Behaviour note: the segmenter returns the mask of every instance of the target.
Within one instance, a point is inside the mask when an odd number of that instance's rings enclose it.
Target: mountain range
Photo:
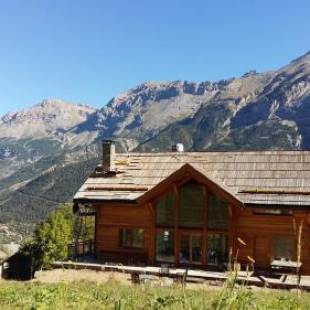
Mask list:
[[[208,81],[199,83],[186,81],[158,82],[146,82],[122,94],[116,96],[100,110],[89,106],[71,103],[56,99],[47,99],[31,108],[19,112],[6,114],[0,120],[0,214],[2,223],[23,234],[29,233],[37,222],[45,218],[46,214],[62,203],[70,200],[75,192],[100,159],[100,140],[107,138],[115,139],[119,151],[169,151],[172,144],[180,142],[184,144],[186,150],[253,150],[276,149],[310,149],[310,52],[277,70],[261,73],[254,71],[247,72],[243,76],[215,82]]]

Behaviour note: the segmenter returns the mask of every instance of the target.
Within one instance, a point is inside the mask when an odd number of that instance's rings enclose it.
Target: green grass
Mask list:
[[[228,288],[216,291],[212,290],[183,290],[179,287],[169,288],[152,288],[145,286],[128,286],[122,285],[114,281],[110,281],[105,284],[99,284],[87,282],[51,284],[29,283],[5,282],[0,285],[0,309],[7,309],[112,309],[175,309],[179,310],[186,309],[241,309],[281,309],[285,310],[296,309],[310,309],[310,294],[303,293],[299,295],[295,292],[264,291],[254,292],[245,288],[236,288],[232,290]]]

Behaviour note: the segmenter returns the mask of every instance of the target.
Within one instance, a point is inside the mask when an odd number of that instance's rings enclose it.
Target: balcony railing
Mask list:
[[[95,254],[95,245],[94,240],[85,240],[87,241],[82,241],[74,243],[68,245],[68,254],[69,258],[74,258],[83,256],[88,255]]]

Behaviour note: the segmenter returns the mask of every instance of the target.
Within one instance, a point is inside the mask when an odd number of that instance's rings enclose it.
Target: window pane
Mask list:
[[[255,209],[254,212],[254,214],[261,215],[266,215],[264,214],[271,215],[291,215],[293,214],[292,210],[282,209]]]
[[[156,210],[156,223],[157,225],[168,226],[172,226],[174,223],[174,196],[173,192],[169,192],[168,194],[164,196],[157,202],[155,206]]]
[[[142,229],[133,229],[132,232],[132,247],[137,248],[143,248],[144,246],[144,230]]]
[[[227,229],[228,227],[229,218],[228,213],[228,207],[226,203],[222,201],[214,195],[210,193],[208,195],[208,210],[207,214],[208,228],[213,229]]]
[[[130,230],[126,229],[122,229],[120,230],[121,236],[121,246],[124,247],[130,247],[131,245],[131,237]]]
[[[203,211],[205,203],[203,189],[201,185],[195,182],[189,182],[181,187],[180,194],[180,226],[185,227],[201,227],[203,224]]]
[[[192,263],[195,264],[201,264],[201,250],[202,252],[201,245],[201,236],[199,235],[192,235]]]
[[[277,237],[279,238],[274,238],[272,241],[272,254],[274,259],[278,259],[293,260],[294,256],[294,242],[293,238],[287,237]]]
[[[228,239],[227,235],[223,234],[209,233],[207,239],[207,257],[208,265],[210,265],[219,266],[228,261]]]
[[[180,263],[189,263],[190,261],[190,236],[188,235],[181,235],[180,253],[179,258]]]
[[[120,229],[120,243],[121,247],[139,248],[143,248],[144,246],[144,230],[142,229]]]
[[[160,262],[174,262],[174,235],[172,231],[164,230],[166,231],[158,231],[156,237],[156,260]]]

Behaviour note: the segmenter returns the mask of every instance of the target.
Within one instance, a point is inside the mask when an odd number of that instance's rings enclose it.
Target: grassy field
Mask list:
[[[0,306],[1,310],[10,309],[117,309],[228,309],[234,310],[251,309],[281,309],[285,310],[298,309],[310,309],[310,294],[293,292],[262,290],[255,291],[244,288],[236,288],[232,289],[226,286],[222,289],[187,289],[183,290],[181,287],[159,288],[161,287],[153,288],[141,285],[135,286],[125,285],[117,281],[109,279],[106,283],[81,281],[77,282],[48,283],[34,282],[23,283],[19,282],[0,282]]]

